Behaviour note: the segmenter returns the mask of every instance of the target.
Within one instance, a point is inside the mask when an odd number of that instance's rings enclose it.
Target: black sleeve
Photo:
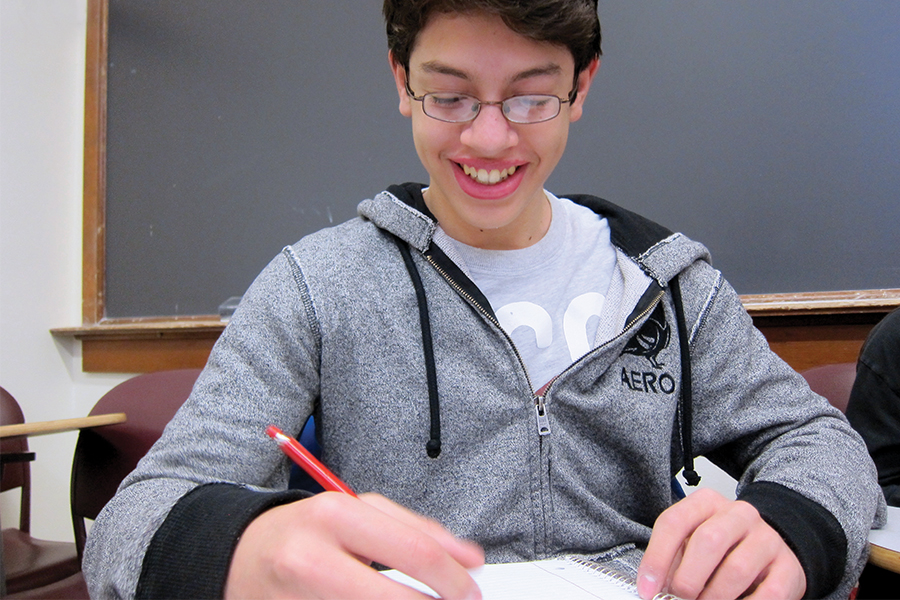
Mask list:
[[[900,506],[900,311],[895,310],[881,321],[870,333],[860,355],[857,367],[857,373],[846,411],[846,415],[852,426],[863,438],[877,468],[879,483],[889,505]]]
[[[751,504],[757,509],[763,519],[779,533],[798,558],[805,572],[807,584],[805,598],[818,598],[825,597],[836,589],[843,577],[847,558],[847,539],[842,527],[834,516],[819,504],[780,484],[762,481],[748,485],[738,498]]]
[[[136,598],[168,599],[223,598],[225,583],[233,551],[244,529],[256,516],[273,507],[307,497],[310,493],[299,490],[291,490],[275,493],[257,492],[241,486],[223,483],[215,483],[197,487],[178,501],[153,537],[146,553],[136,591]]]

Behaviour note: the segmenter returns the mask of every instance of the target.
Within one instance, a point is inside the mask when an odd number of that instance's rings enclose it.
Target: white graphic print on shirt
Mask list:
[[[537,243],[527,248],[507,251],[486,250],[465,245],[450,239],[441,230],[435,239],[470,277],[489,301],[501,326],[509,334],[523,359],[533,386],[536,390],[595,346],[599,320],[605,305],[606,292],[615,268],[615,251],[610,242],[607,222],[588,209],[548,194],[553,211],[551,225],[546,235]]]

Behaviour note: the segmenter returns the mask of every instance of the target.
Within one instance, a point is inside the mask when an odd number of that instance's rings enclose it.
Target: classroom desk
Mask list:
[[[108,413],[83,417],[45,421],[38,421],[0,426],[0,438],[41,435],[121,423],[126,421],[126,413]],[[2,475],[2,464],[24,460],[30,460],[34,458],[33,452],[2,455],[0,463],[0,475]],[[6,597],[6,580],[3,559],[2,544],[0,544],[0,597]]]
[[[108,413],[76,418],[30,422],[0,426],[0,438],[20,436],[31,436],[62,432],[126,422],[126,413]]]
[[[900,574],[900,507],[888,506],[888,522],[884,528],[871,530],[869,538],[870,546],[870,553],[869,562],[879,567]]]

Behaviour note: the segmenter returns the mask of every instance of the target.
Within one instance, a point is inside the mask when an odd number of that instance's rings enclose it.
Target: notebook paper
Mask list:
[[[551,598],[564,598],[568,600],[633,600],[638,598],[635,585],[623,577],[605,569],[601,564],[573,557],[564,557],[538,561],[487,565],[471,572],[474,579],[479,586],[484,600],[519,600]],[[386,576],[434,597],[438,597],[433,590],[402,573],[392,570],[383,572]],[[659,595],[660,599],[669,597]]]

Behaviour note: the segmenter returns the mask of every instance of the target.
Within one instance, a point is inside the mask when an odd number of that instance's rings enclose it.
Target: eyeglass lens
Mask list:
[[[506,99],[501,104],[503,114],[509,120],[516,123],[535,123],[552,119],[558,115],[560,110],[560,99],[555,96],[545,95],[524,95]],[[423,96],[423,109],[427,115],[437,119],[452,122],[464,122],[474,119],[482,105],[491,103],[484,103],[473,97],[460,94],[430,93]]]

